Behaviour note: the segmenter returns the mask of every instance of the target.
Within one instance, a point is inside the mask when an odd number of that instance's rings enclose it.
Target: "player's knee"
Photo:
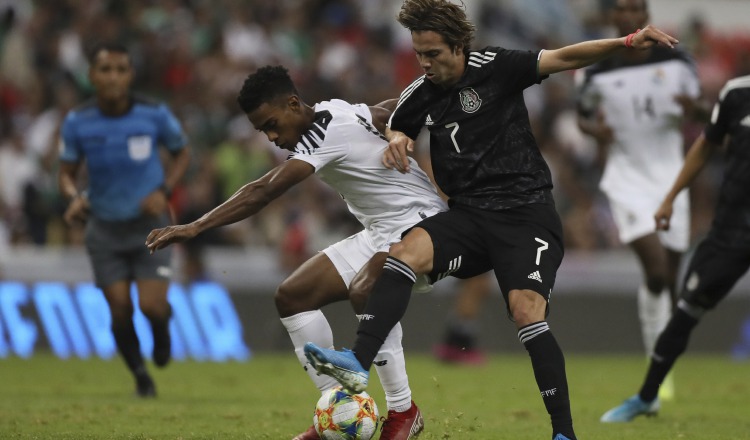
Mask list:
[[[403,242],[392,244],[389,250],[389,256],[397,259],[407,265],[411,270],[417,274],[423,274],[429,272],[432,267],[432,253],[424,251],[420,247],[407,245]]]
[[[158,319],[164,318],[169,316],[170,310],[169,304],[164,300],[148,299],[144,299],[139,302],[139,307],[142,313],[147,317],[153,319],[155,318]]]
[[[406,253],[408,249],[402,242],[398,242],[391,245],[389,249],[389,256],[396,258],[403,261],[402,258],[405,258],[407,254]]]
[[[511,315],[514,321],[519,328],[542,320],[535,315],[530,308],[517,307],[511,310]]]
[[[295,306],[296,301],[291,297],[289,289],[288,289],[283,282],[277,289],[274,296],[275,305],[280,316],[283,317],[289,316],[294,314]]]
[[[274,298],[275,304],[278,312],[281,317],[288,317],[305,311],[309,311],[317,308],[310,305],[309,297],[313,295],[311,291],[309,295],[300,295],[297,289],[292,285],[286,281],[283,281],[279,286],[276,291]]]
[[[545,319],[546,305],[546,299],[537,293],[529,290],[513,290],[509,296],[509,310],[513,320],[519,328]]]
[[[110,297],[108,299],[108,303],[113,320],[116,318],[121,319],[131,319],[134,312],[134,307],[132,303],[129,298],[120,298]]]
[[[650,292],[662,292],[668,285],[668,279],[666,273],[662,271],[652,269],[646,272],[646,286]]]
[[[662,279],[649,279],[646,283],[647,288],[651,292],[662,292],[665,288],[667,286],[665,281]]]

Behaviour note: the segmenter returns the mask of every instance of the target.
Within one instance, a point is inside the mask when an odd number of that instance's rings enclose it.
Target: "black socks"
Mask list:
[[[135,375],[139,372],[145,371],[144,361],[140,349],[140,344],[132,320],[129,319],[122,322],[112,323],[112,331],[117,347],[130,371]]]
[[[383,272],[376,282],[368,298],[357,332],[357,339],[353,348],[356,357],[365,370],[369,370],[374,359],[392,328],[401,320],[405,313],[409,302],[412,288],[416,280],[416,276],[409,266],[397,259],[389,256],[386,261]]]
[[[544,404],[551,418],[552,427],[555,434],[560,433],[572,440],[576,439],[573,429],[564,357],[560,348],[545,321],[541,321],[521,328],[518,333],[519,339],[524,345],[530,356],[534,373]]]
[[[657,397],[660,384],[671,369],[677,358],[685,351],[691,332],[700,321],[677,307],[673,313],[672,317],[658,339],[651,360],[647,374],[639,394],[640,398],[646,402],[651,402]]]
[[[152,358],[155,364],[159,367],[163,367],[167,365],[171,358],[171,340],[169,330],[169,324],[172,313],[170,306],[169,313],[166,317],[158,318],[149,318],[152,330],[154,345],[153,347]]]

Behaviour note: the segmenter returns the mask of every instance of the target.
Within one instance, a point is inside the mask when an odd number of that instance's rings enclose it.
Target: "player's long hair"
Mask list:
[[[397,17],[398,22],[411,32],[418,31],[433,31],[442,36],[446,44],[453,50],[459,46],[463,46],[463,52],[468,55],[475,35],[475,27],[466,17],[464,4],[458,5],[445,0],[405,0]]]
[[[237,98],[238,104],[245,113],[249,113],[258,108],[261,104],[270,102],[281,96],[298,95],[296,88],[288,73],[288,70],[282,66],[266,66],[259,69],[247,77]]]

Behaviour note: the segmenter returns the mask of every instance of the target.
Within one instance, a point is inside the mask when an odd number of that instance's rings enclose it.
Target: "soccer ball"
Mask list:
[[[335,387],[325,392],[317,402],[313,418],[314,427],[322,440],[370,440],[375,433],[378,423],[378,410],[374,399],[365,392],[357,394],[350,394],[341,387]]]

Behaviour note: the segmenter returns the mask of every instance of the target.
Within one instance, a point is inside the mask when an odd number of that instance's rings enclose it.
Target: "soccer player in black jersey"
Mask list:
[[[528,351],[543,401],[551,417],[554,440],[575,440],[563,355],[545,320],[548,301],[563,254],[561,225],[551,194],[552,184],[550,172],[533,138],[522,90],[557,72],[583,67],[623,50],[645,49],[660,43],[671,48],[678,40],[651,26],[622,38],[589,41],[557,49],[532,52],[490,47],[475,51],[470,49],[475,29],[462,7],[445,0],[405,0],[397,20],[411,32],[414,51],[424,74],[403,91],[389,122],[389,147],[383,159],[385,166],[409,173],[407,153],[422,126],[429,128],[431,161],[436,182],[449,198],[450,210],[420,222],[405,235],[402,242],[391,247],[384,269],[368,299],[352,351],[327,350],[311,344],[305,345],[308,358],[318,371],[333,376],[349,390],[360,391],[366,387],[373,359],[389,330],[402,318],[408,305],[411,287],[419,275],[427,273],[434,282],[449,275],[464,279],[494,269],[520,340]]]
[[[657,340],[646,376],[639,392],[602,416],[602,422],[629,422],[639,415],[653,415],[659,410],[658,389],[679,356],[685,351],[691,333],[705,312],[714,308],[730,291],[733,286],[746,272],[750,265],[750,172],[750,75],[728,81],[722,91],[712,113],[711,119],[704,132],[694,143],[688,152],[685,163],[668,194],[654,216],[657,229],[669,230],[674,200],[681,191],[687,188],[707,162],[714,151],[722,149],[726,142],[726,168],[712,226],[706,237],[698,246],[690,261],[685,277],[679,301],[668,324]]]

